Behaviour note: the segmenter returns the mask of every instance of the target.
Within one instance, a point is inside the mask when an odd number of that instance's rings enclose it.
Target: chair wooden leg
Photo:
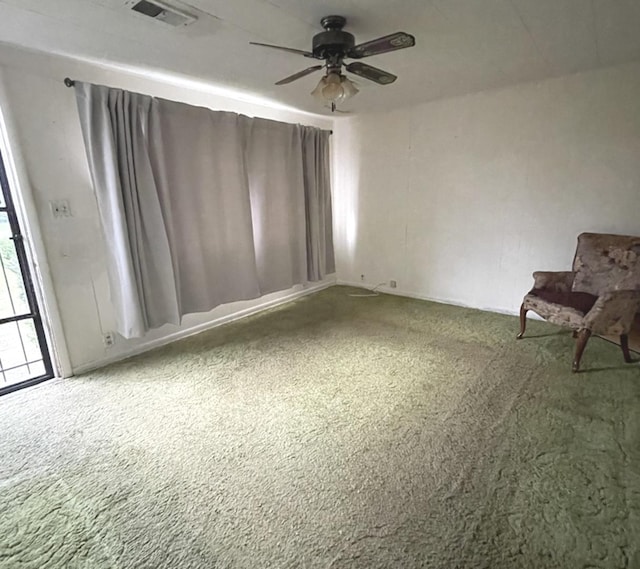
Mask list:
[[[633,361],[630,354],[628,340],[628,334],[624,334],[620,336],[620,343],[624,358],[626,363],[632,363]]]
[[[577,339],[574,359],[572,369],[574,373],[578,372],[580,368],[580,363],[584,350],[589,339],[591,335],[591,330],[584,329],[579,331]]]
[[[520,331],[518,335],[515,337],[518,339],[522,339],[526,329],[526,315],[529,309],[525,309],[524,302],[521,306],[520,311]]]

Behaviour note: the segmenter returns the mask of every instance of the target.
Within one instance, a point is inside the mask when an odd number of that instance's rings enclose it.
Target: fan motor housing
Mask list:
[[[332,29],[317,34],[313,37],[312,50],[314,57],[324,59],[328,57],[337,55],[344,56],[348,50],[354,47],[355,43],[355,39],[353,35],[342,30]]]

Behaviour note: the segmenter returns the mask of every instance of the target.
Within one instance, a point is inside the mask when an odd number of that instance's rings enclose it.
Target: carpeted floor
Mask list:
[[[267,313],[228,325],[82,377],[50,382],[0,399],[0,565],[3,569],[244,568],[630,568],[640,568],[640,370],[637,364],[625,365],[618,347],[599,339],[592,340],[583,359],[584,373],[571,375],[572,335],[543,322],[530,321],[527,339],[516,342],[517,318],[396,297],[352,298],[345,287],[335,287]]]

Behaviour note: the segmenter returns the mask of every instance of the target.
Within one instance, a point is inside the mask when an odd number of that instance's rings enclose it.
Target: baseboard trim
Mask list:
[[[520,311],[491,307],[480,307],[467,304],[457,300],[425,295],[420,293],[400,289],[396,289],[383,285],[375,289],[381,293],[433,302],[488,312],[490,312],[512,316],[518,316]],[[373,289],[377,285],[363,282],[355,282],[338,279],[336,285],[349,286],[367,289]],[[539,316],[533,313],[529,312],[528,318],[542,320]]]
[[[298,299],[308,295],[337,285],[354,287],[364,289],[372,289],[377,286],[376,290],[382,293],[432,302],[513,316],[517,316],[519,312],[491,307],[479,307],[466,304],[456,300],[431,296],[415,292],[392,288],[364,282],[355,282],[338,279],[334,277],[319,284],[309,286],[302,290],[294,292],[283,297],[261,303],[246,309],[213,320],[209,322],[185,329],[134,347],[130,350],[82,365],[73,368],[73,375],[79,375],[129,358],[166,345],[178,340],[215,328],[222,325],[248,317],[263,311]],[[529,312],[529,318],[541,320],[536,314]]]
[[[113,356],[103,358],[73,368],[73,375],[79,375],[127,359],[182,339],[253,315],[263,311],[298,299],[336,285],[335,277],[318,284],[310,285],[303,289],[279,298],[263,302],[246,309],[224,316],[215,319],[206,323],[190,327],[148,342],[136,346],[131,349]]]

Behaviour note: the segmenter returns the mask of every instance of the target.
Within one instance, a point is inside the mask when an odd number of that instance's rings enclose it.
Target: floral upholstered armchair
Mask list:
[[[520,311],[520,332],[516,338],[522,338],[526,328],[526,313],[531,310],[552,323],[573,329],[576,340],[575,354],[572,368],[574,372],[579,371],[581,357],[591,334],[619,335],[624,358],[627,363],[631,362],[628,344],[628,337],[635,315],[640,309],[640,237],[590,233],[583,233],[578,238],[578,244],[573,263],[573,270],[569,272],[534,272],[534,287],[524,298]]]

